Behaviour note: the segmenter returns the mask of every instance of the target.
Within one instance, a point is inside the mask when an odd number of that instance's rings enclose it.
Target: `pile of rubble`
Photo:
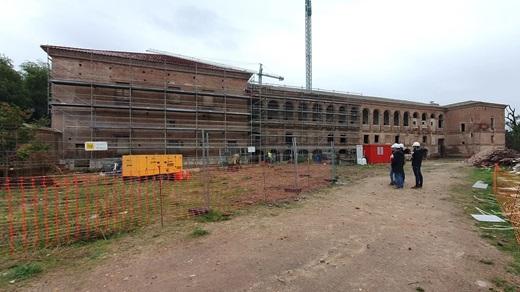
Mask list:
[[[466,161],[475,166],[479,166],[488,167],[496,164],[497,163],[502,166],[512,166],[520,162],[520,154],[516,151],[511,149],[497,148],[491,148],[482,151],[474,155]]]

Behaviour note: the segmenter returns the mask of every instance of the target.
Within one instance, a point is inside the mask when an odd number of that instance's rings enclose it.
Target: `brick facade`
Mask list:
[[[232,152],[246,152],[247,146],[256,146],[257,159],[261,159],[268,149],[274,152],[278,161],[290,159],[292,140],[295,137],[300,155],[310,157],[330,152],[330,144],[334,141],[334,151],[344,158],[351,158],[357,144],[391,144],[397,142],[410,145],[417,140],[429,150],[430,155],[466,156],[488,147],[505,147],[504,113],[506,105],[470,101],[446,106],[336,92],[318,91],[278,86],[261,85],[250,82],[251,72],[163,55],[91,50],[48,46],[42,46],[52,59],[51,87],[52,127],[62,133],[62,146],[65,158],[89,158],[116,157],[124,154],[165,153],[181,153],[186,157],[201,156],[202,129],[209,135],[210,155],[217,156]],[[85,141],[107,141],[110,150],[100,153],[85,153],[83,146]]]

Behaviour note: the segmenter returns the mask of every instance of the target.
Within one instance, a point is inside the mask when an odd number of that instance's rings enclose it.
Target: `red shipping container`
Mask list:
[[[368,164],[385,163],[390,163],[391,161],[391,157],[392,153],[391,149],[391,145],[375,144],[366,144],[368,145],[363,145],[363,153],[366,159]]]

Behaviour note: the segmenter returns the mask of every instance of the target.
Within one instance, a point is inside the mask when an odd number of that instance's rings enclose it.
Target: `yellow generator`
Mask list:
[[[122,156],[122,177],[137,177],[160,176],[172,176],[176,173],[182,174],[183,170],[182,155],[177,154],[175,155],[126,155]]]

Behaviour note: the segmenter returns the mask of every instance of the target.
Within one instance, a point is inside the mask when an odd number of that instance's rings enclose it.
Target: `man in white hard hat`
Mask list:
[[[402,189],[403,187],[403,178],[404,168],[403,170],[404,162],[404,153],[399,149],[399,145],[398,144],[396,149],[393,153],[393,157],[391,161],[391,166],[395,176],[395,184],[397,189]]]
[[[395,184],[395,175],[391,166],[390,171],[390,185],[394,186]],[[393,155],[393,154],[397,149],[399,145],[396,143],[394,143],[391,147],[392,155],[391,153],[390,159],[392,160],[394,156]]]
[[[421,166],[424,153],[423,149],[420,148],[420,144],[419,142],[415,142],[411,145],[413,146],[412,159],[412,166],[415,178],[415,185],[411,188],[413,189],[417,189],[422,188],[423,184],[423,177],[421,171]]]
[[[403,154],[403,158],[404,156],[405,158],[403,161],[403,174],[402,172],[403,178],[403,185],[405,182],[405,175],[404,166],[406,162],[406,157],[404,155],[404,149],[405,147],[403,143],[399,143],[398,145],[399,149]]]

